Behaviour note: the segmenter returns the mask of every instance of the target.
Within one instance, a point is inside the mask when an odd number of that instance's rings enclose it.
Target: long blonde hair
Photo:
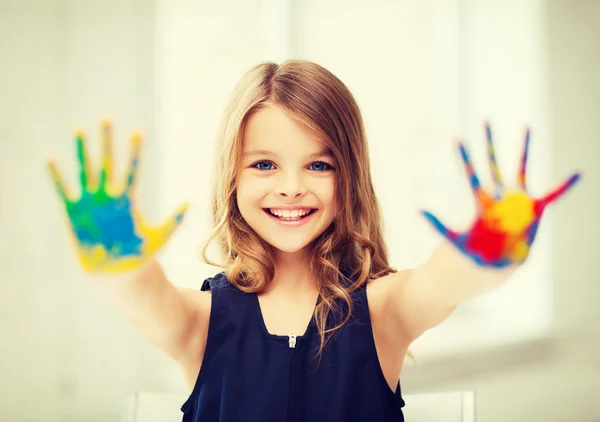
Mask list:
[[[227,278],[239,289],[246,292],[259,292],[266,288],[275,274],[273,247],[256,234],[241,216],[236,200],[237,177],[242,155],[243,132],[250,116],[266,104],[273,104],[283,109],[289,116],[317,133],[334,155],[336,166],[336,201],[339,211],[334,221],[312,244],[309,265],[311,273],[318,282],[320,300],[315,310],[315,323],[321,339],[319,356],[325,347],[327,334],[341,327],[350,317],[352,310],[351,292],[364,285],[367,281],[397,271],[388,265],[387,248],[383,239],[381,214],[371,179],[368,149],[362,117],[357,104],[347,87],[328,70],[312,62],[299,60],[289,60],[280,65],[270,62],[261,63],[247,72],[236,87],[219,132],[218,164],[212,203],[214,229],[202,249],[202,258],[206,263],[225,268]],[[224,264],[216,264],[207,258],[206,254],[209,244],[216,239]],[[345,303],[347,311],[338,324],[330,328],[326,327],[329,313],[342,310],[340,303]]]

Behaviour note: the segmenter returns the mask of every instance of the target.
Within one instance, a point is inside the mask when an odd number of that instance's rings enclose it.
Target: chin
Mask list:
[[[265,239],[272,247],[276,249],[277,252],[292,253],[297,253],[302,251],[308,247],[311,243],[311,241],[301,241],[297,242],[283,241],[278,241],[267,239]]]

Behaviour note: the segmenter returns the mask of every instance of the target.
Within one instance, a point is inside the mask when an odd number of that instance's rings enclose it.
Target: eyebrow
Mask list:
[[[277,156],[274,152],[266,150],[251,150],[244,153],[244,157],[257,156],[263,155],[268,156]],[[328,149],[324,149],[308,155],[309,158],[315,158],[324,156],[333,157],[333,152]]]

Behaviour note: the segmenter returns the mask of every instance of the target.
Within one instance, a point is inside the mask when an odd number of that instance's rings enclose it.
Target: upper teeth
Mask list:
[[[285,217],[292,218],[306,215],[311,211],[307,209],[286,210],[274,209],[269,209],[270,213],[274,215],[281,217]]]

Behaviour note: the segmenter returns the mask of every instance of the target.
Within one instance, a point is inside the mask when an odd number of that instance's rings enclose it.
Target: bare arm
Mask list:
[[[185,365],[202,355],[207,331],[210,311],[210,294],[192,289],[177,287],[168,281],[160,265],[154,258],[138,269],[123,274],[108,276],[95,276],[94,284],[99,291],[124,314],[142,336],[180,364]]]
[[[187,209],[187,204],[183,204],[163,223],[157,226],[150,225],[137,209],[135,200],[136,178],[139,161],[141,135],[135,132],[131,138],[131,164],[123,180],[116,180],[114,172],[110,123],[104,122],[102,126],[103,156],[100,174],[91,171],[92,167],[87,155],[86,141],[83,133],[77,132],[75,139],[79,168],[80,194],[75,197],[64,182],[57,165],[51,159],[48,163],[51,175],[69,221],[69,228],[75,237],[77,256],[82,266],[95,280],[95,285],[124,313],[143,336],[185,367],[195,363],[203,351],[210,309],[210,295],[189,289],[178,288],[167,280],[162,269],[154,257],[181,224]]]
[[[408,341],[413,341],[429,329],[438,325],[446,319],[458,305],[474,298],[498,286],[512,274],[519,267],[515,265],[501,269],[481,267],[463,255],[450,244],[445,242],[439,246],[425,263],[416,269],[394,274],[390,280],[388,300],[391,302],[390,307],[402,329],[408,337]]]
[[[466,148],[462,143],[457,143],[476,202],[478,215],[469,229],[462,233],[449,229],[432,213],[424,211],[424,216],[446,240],[433,254],[425,264],[403,277],[396,277],[393,283],[393,308],[413,340],[426,330],[442,322],[456,306],[481,294],[500,284],[513,273],[516,268],[526,261],[535,238],[544,210],[571,188],[580,179],[580,173],[575,173],[547,194],[537,199],[530,196],[526,184],[526,169],[530,132],[526,130],[522,157],[516,187],[506,187],[497,165],[490,127],[485,123],[488,152],[495,188],[489,192],[482,188]]]

